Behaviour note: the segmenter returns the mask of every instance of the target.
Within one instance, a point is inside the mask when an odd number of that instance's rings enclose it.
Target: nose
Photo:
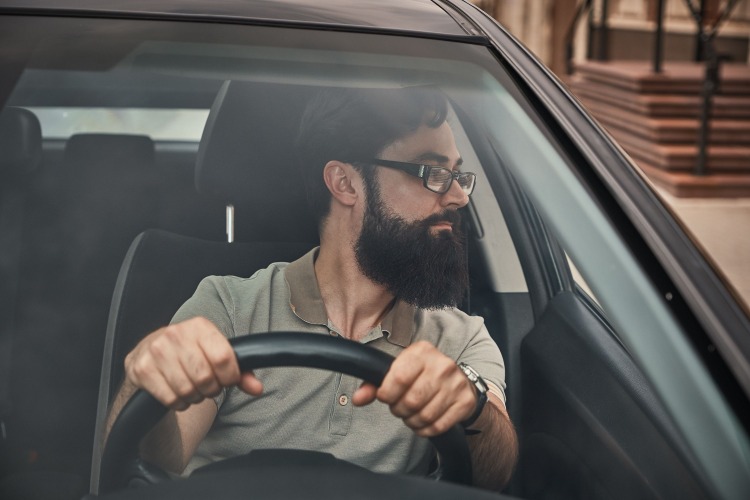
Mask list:
[[[450,207],[461,208],[467,205],[469,201],[469,197],[461,187],[456,179],[453,179],[449,190],[444,193],[441,198],[441,205],[445,207]]]

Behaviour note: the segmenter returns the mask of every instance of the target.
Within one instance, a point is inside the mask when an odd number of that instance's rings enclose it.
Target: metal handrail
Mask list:
[[[566,51],[566,57],[565,61],[566,65],[566,74],[571,75],[573,72],[573,67],[572,63],[574,46],[573,48],[573,39],[581,18],[585,13],[591,9],[593,0],[583,0],[576,6],[576,12],[566,32],[564,40]],[[589,44],[590,42],[590,36],[589,38]]]
[[[720,83],[720,58],[717,53],[714,42],[721,25],[730,15],[738,3],[738,0],[727,0],[725,6],[707,30],[704,24],[705,10],[705,4],[702,0],[700,5],[695,5],[692,0],[684,0],[696,23],[698,31],[698,49],[696,55],[696,60],[703,60],[706,64],[704,80],[702,88],[702,100],[698,141],[699,150],[693,172],[697,176],[705,176],[708,172],[707,162],[708,158],[708,145],[710,122],[713,105],[713,97],[717,91]]]

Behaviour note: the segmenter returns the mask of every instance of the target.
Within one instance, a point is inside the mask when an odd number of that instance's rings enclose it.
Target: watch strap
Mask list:
[[[477,394],[477,404],[472,414],[468,418],[461,422],[462,426],[467,429],[474,424],[481,414],[488,399],[488,386],[484,380],[475,370],[465,363],[458,363],[458,367],[462,370],[476,390]]]

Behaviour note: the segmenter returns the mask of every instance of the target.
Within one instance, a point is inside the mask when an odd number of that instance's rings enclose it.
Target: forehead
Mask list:
[[[459,161],[460,156],[452,130],[449,123],[445,121],[437,127],[431,127],[423,124],[415,131],[395,141],[384,149],[381,156],[385,159],[418,163],[427,161],[452,165]]]

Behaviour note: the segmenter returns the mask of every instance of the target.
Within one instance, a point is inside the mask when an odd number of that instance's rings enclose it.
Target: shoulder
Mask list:
[[[422,331],[426,332],[450,332],[450,336],[459,336],[463,338],[467,338],[472,337],[484,329],[484,321],[482,317],[478,316],[471,316],[456,308],[447,308],[438,310],[428,310],[418,309],[415,316],[416,324],[416,330],[418,334]]]
[[[438,310],[417,310],[415,316],[415,327],[413,341],[426,340],[434,345],[447,355],[456,359],[470,346],[489,339],[489,335],[485,327],[483,318],[478,316],[471,316],[455,308]]]
[[[254,295],[261,291],[266,291],[274,286],[278,283],[283,281],[283,272],[288,264],[285,262],[271,263],[268,267],[259,270],[249,277],[242,277],[229,275],[223,276],[208,276],[201,281],[198,287],[198,292],[204,291],[217,293],[221,296],[225,295],[234,299],[241,299],[249,295]]]

